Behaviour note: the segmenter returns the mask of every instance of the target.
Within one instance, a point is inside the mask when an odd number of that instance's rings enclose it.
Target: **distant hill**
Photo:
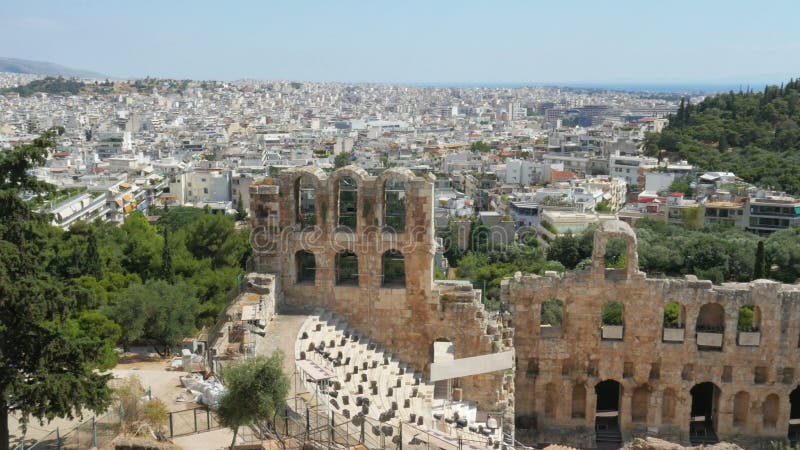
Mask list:
[[[708,97],[696,105],[682,101],[676,115],[669,116],[669,125],[659,134],[647,135],[646,153],[684,159],[704,170],[731,171],[748,182],[800,195],[800,80],[792,80],[780,86],[766,86],[763,92],[731,92]]]
[[[5,93],[16,92],[25,98],[40,92],[51,94],[63,94],[68,93],[74,95],[78,94],[86,87],[85,83],[75,78],[51,77],[46,77],[43,79],[36,79],[27,84],[20,86],[8,88],[0,90],[0,94]]]
[[[58,76],[70,78],[70,77],[103,79],[110,78],[106,75],[95,72],[85,70],[68,68],[54,63],[34,61],[12,58],[0,57],[0,72],[7,72],[23,74],[31,74],[58,77]]]

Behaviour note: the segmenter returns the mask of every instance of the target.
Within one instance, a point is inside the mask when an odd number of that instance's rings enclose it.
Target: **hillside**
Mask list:
[[[697,105],[682,103],[676,115],[670,116],[669,125],[659,134],[649,134],[646,144],[646,153],[653,155],[684,159],[704,170],[732,171],[750,183],[800,195],[800,80],[791,80],[786,85],[765,87],[764,92],[731,92],[707,98]]]
[[[79,93],[86,85],[82,82],[74,78],[70,79],[66,79],[61,77],[45,77],[47,78],[34,80],[29,83],[24,85],[0,90],[0,94],[16,92],[22,96],[27,97],[40,92],[51,94],[63,94],[67,93],[75,95]]]
[[[14,58],[0,57],[0,72],[5,72],[40,75],[58,77],[68,77],[104,79],[108,76],[99,73],[85,70],[69,68],[64,66],[47,62],[33,61]]]

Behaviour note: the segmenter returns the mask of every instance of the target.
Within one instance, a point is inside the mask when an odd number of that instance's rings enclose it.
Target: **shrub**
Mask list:
[[[620,302],[616,301],[610,301],[603,306],[602,311],[602,321],[603,325],[623,325],[623,306]]]

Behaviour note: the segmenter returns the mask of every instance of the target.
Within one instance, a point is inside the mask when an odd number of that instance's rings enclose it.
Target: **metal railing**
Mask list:
[[[63,431],[58,427],[32,444],[20,443],[13,450],[88,450],[94,448],[108,448],[114,439],[119,434],[121,421],[117,413],[113,410],[109,410],[106,414],[98,417],[92,417],[70,429]]]
[[[173,437],[182,436],[222,428],[214,412],[205,406],[185,410],[170,412],[168,418],[168,425],[169,437]]]
[[[288,408],[280,415],[275,426],[278,436],[283,442],[287,450],[301,449],[308,443],[320,444],[327,448],[348,447],[359,445],[372,449],[432,449],[459,450],[467,448],[510,448],[509,442],[494,442],[490,444],[488,439],[482,440],[472,436],[451,436],[446,433],[422,428],[410,423],[397,423],[385,422],[361,415],[348,418],[321,405],[310,405],[304,403],[299,407],[300,411],[294,411]]]

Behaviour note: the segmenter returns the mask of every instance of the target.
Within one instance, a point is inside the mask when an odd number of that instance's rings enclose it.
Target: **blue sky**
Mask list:
[[[0,56],[47,61],[122,77],[152,76],[200,79],[238,79],[242,78],[344,81],[467,83],[471,82],[727,84],[777,82],[800,76],[800,35],[796,22],[800,16],[799,1],[614,1],[472,1],[286,0],[282,1],[80,0],[1,0],[0,5]]]

